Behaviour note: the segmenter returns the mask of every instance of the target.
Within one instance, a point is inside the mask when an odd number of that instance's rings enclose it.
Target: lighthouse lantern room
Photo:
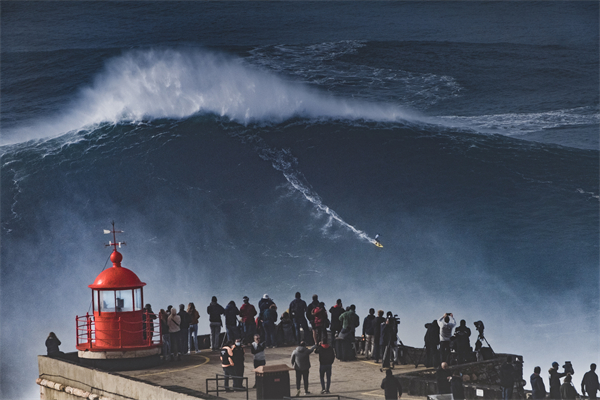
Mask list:
[[[115,248],[110,257],[113,266],[101,272],[90,286],[92,290],[92,315],[88,314],[82,317],[76,316],[78,354],[81,361],[86,364],[105,369],[116,370],[136,369],[154,366],[160,362],[161,337],[160,324],[155,322],[157,316],[144,309],[143,288],[146,284],[140,280],[134,272],[121,266],[123,256],[116,250],[125,242],[116,242],[116,233],[123,233],[114,230],[114,221],[112,230],[104,233],[112,233],[114,241],[108,243]]]

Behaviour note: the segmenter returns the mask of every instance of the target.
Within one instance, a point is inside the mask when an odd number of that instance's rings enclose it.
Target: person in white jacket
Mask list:
[[[452,335],[452,331],[456,323],[452,313],[446,313],[441,317],[439,318],[438,323],[440,330],[440,350],[441,362],[447,362],[450,354],[450,342]]]

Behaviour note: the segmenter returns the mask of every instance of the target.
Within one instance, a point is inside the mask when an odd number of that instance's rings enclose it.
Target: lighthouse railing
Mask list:
[[[82,317],[76,316],[76,342],[77,346],[85,346],[88,350],[97,349],[116,348],[123,349],[144,346],[162,346],[162,332],[160,322],[155,314],[145,312],[141,319],[129,320],[120,317],[114,320],[113,328],[109,328],[110,325],[104,324],[102,328],[98,328],[95,323],[94,316],[87,314]]]

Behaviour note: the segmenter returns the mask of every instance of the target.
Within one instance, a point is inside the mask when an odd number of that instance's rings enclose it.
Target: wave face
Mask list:
[[[109,255],[102,232],[113,219],[122,231],[124,263],[145,281],[144,297],[156,310],[181,303],[207,304],[214,294],[224,303],[248,295],[253,303],[266,292],[284,309],[297,290],[307,299],[315,292],[328,305],[340,297],[346,306],[355,303],[362,318],[372,306],[401,316],[400,337],[406,345],[421,347],[425,324],[449,310],[469,324],[482,319],[494,351],[523,354],[527,371],[560,359],[573,361],[577,381],[599,348],[598,323],[600,160],[598,148],[598,4],[586,3],[379,3],[366,7],[359,3],[314,3],[314,10],[297,3],[250,3],[242,17],[231,3],[27,3],[10,2],[2,5],[2,124],[0,213],[2,242],[0,280],[1,398],[37,397],[35,355],[42,354],[46,331],[55,331],[67,352],[75,349],[71,318],[89,311],[89,285],[102,270]],[[35,313],[35,318],[25,318],[15,307]],[[316,21],[309,31],[297,21]],[[384,248],[372,245],[377,233]]]

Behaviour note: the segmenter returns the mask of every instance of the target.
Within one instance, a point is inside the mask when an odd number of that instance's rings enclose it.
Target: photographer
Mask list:
[[[381,328],[381,347],[384,353],[382,363],[382,368],[388,368],[392,367],[392,363],[397,365],[398,359],[398,349],[396,344],[397,342],[398,326],[400,322],[398,317],[392,315],[391,311],[388,311],[386,319]],[[391,358],[393,353],[393,359]]]
[[[450,354],[450,342],[452,335],[452,330],[456,324],[452,313],[445,313],[437,322],[440,328],[440,344],[441,362],[447,362]]]
[[[466,326],[466,320],[460,320],[460,326],[455,329],[456,342],[457,360],[457,364],[462,364],[468,362],[470,358],[471,349],[470,348],[470,342],[469,338],[471,334],[471,330]]]
[[[439,367],[439,361],[438,346],[440,342],[440,338],[439,334],[440,329],[436,319],[431,323],[424,324],[427,330],[424,338],[425,344],[426,356],[425,367]]]
[[[551,399],[561,399],[560,390],[561,383],[559,379],[567,375],[567,372],[558,373],[559,364],[557,362],[553,362],[551,367],[548,371],[549,375],[549,379],[550,389],[549,394]]]

